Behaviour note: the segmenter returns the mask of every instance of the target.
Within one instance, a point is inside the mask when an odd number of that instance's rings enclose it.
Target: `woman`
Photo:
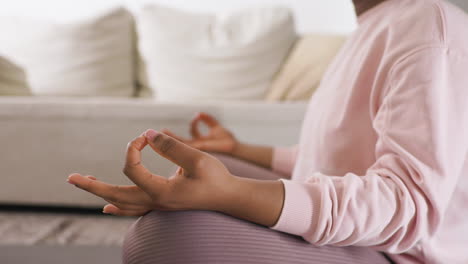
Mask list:
[[[462,11],[444,1],[432,0],[353,0],[360,25],[337,56],[310,102],[298,147],[289,149],[252,146],[238,142],[230,133],[207,114],[199,114],[192,123],[192,139],[183,139],[167,131],[163,134],[150,129],[129,144],[124,172],[137,186],[114,186],[98,181],[92,176],[70,175],[69,182],[109,201],[103,212],[119,215],[145,215],[131,227],[124,246],[124,262],[129,263],[207,263],[212,262],[231,263],[389,263],[467,263],[468,234],[468,166],[466,162],[468,146],[468,73],[468,18]],[[159,154],[181,166],[169,180],[150,173],[140,164],[140,151],[148,144]],[[221,153],[271,169],[275,172],[221,156],[215,157],[199,150]],[[200,135],[197,129],[198,122],[205,122],[211,129],[208,136]],[[262,225],[282,232],[273,232]],[[290,234],[302,237],[307,243]]]

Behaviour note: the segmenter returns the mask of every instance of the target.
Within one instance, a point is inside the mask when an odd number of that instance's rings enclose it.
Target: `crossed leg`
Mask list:
[[[169,212],[153,211],[138,219],[130,228],[125,239],[123,249],[123,264],[176,263],[290,263],[296,264],[325,263],[333,264],[341,263],[380,264],[389,262],[382,254],[368,248],[358,247],[316,247],[308,243],[299,237],[275,231],[262,226],[216,212],[204,211],[189,211]],[[260,179],[278,179],[280,176],[270,171],[245,162],[221,155],[216,155],[234,175]]]

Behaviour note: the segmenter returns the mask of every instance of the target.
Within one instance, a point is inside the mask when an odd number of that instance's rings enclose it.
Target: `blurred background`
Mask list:
[[[126,230],[135,219],[102,215],[101,209],[105,202],[67,184],[66,179],[70,173],[92,174],[101,180],[115,184],[130,184],[121,171],[127,142],[149,128],[160,130],[167,127],[181,136],[188,136],[189,122],[196,113],[202,111],[213,115],[241,141],[272,146],[289,146],[298,143],[301,124],[307,105],[328,66],[357,25],[351,0],[196,0],[84,0],[80,1],[64,0],[0,0],[0,263],[120,263],[120,247]],[[176,167],[148,150],[143,151],[143,162],[151,171],[168,177]],[[467,11],[468,0],[452,0]]]
[[[2,0],[0,14],[12,15],[11,14],[42,18],[52,19],[62,21],[70,21],[116,5],[123,5],[133,10],[137,10],[142,6],[148,3],[155,3],[197,12],[222,12],[247,7],[271,5],[282,5],[290,7],[294,12],[298,31],[304,33],[320,32],[331,33],[350,33],[355,27],[355,18],[352,7],[351,1],[347,0],[310,1],[302,0],[243,0],[233,1],[201,0],[197,1],[179,0],[128,0],[124,1],[114,0],[85,0],[81,1],[63,0],[50,0],[40,1],[24,0],[12,1]],[[457,0],[462,4],[463,0]]]

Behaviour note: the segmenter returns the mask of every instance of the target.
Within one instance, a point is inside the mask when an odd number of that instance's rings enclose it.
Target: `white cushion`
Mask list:
[[[289,9],[281,7],[260,8],[237,11],[223,16],[217,16],[209,14],[192,13],[155,5],[150,5],[141,10],[137,16],[137,26],[139,35],[138,44],[142,61],[139,65],[139,77],[146,77],[147,81],[140,79],[140,83],[155,94],[159,100],[168,101],[192,100],[241,99],[263,99],[270,83],[297,37],[294,28],[293,18]]]
[[[27,85],[26,75],[22,69],[10,61],[1,56],[0,57],[0,96],[10,95],[11,96],[19,96],[30,95],[29,89]]]
[[[133,95],[134,69],[133,69],[134,62],[133,17],[125,9],[120,8],[83,20],[65,24],[21,18],[0,18],[0,53],[19,65],[27,75],[28,83],[34,95],[83,96],[129,96]]]
[[[277,74],[266,96],[267,100],[272,101],[278,101],[309,100],[319,85],[324,74],[329,65],[347,38],[341,35],[326,35],[314,34],[304,36],[297,41],[288,58],[282,66],[280,71]]]

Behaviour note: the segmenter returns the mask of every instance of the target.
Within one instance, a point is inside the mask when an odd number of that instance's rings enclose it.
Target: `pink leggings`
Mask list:
[[[391,263],[382,254],[371,249],[362,247],[316,247],[308,243],[299,237],[275,231],[265,227],[219,213],[207,211],[191,211],[169,212],[153,211],[138,219],[130,228],[125,239],[123,249],[123,264],[176,263],[291,263],[295,264],[304,263],[351,263],[370,264]],[[234,175],[259,179],[279,179],[278,175],[270,171],[239,160],[217,154],[217,156]]]

